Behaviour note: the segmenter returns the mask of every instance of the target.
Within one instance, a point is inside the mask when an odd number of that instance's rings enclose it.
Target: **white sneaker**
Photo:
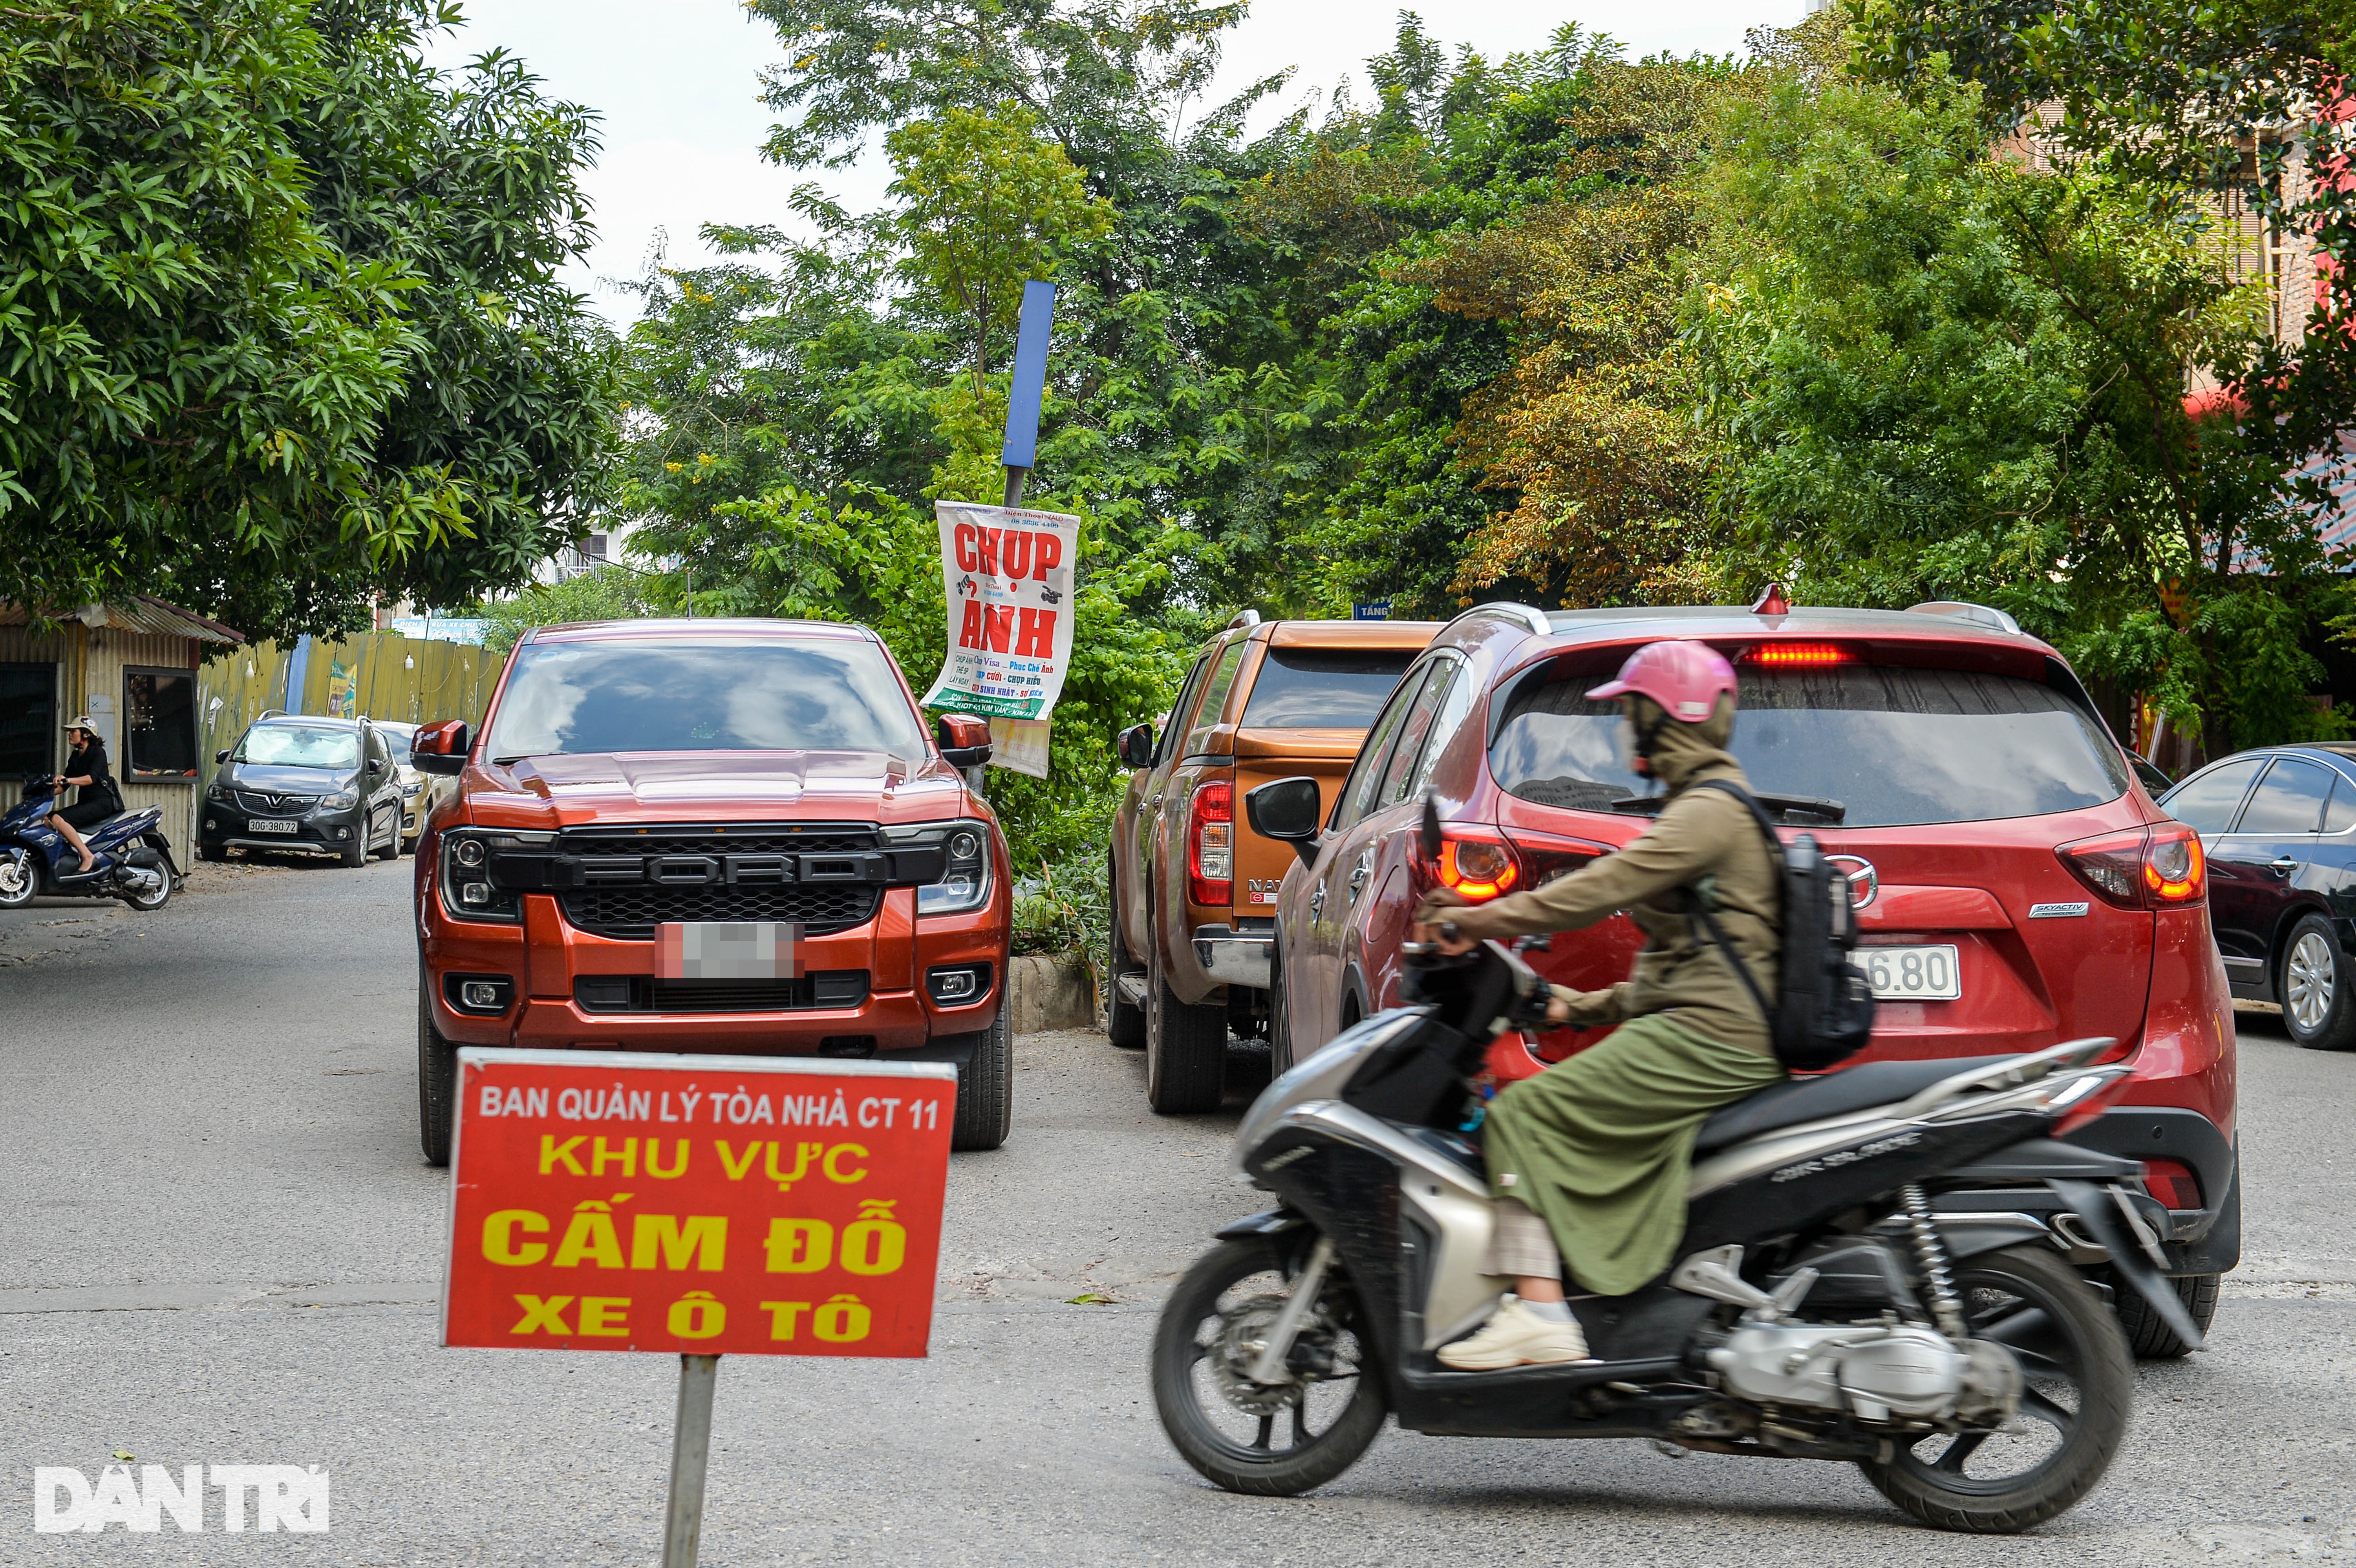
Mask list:
[[[1486,1323],[1472,1336],[1440,1348],[1436,1356],[1444,1366],[1462,1371],[1497,1370],[1529,1364],[1560,1364],[1592,1360],[1578,1322],[1554,1322],[1537,1315],[1518,1297],[1509,1293]]]

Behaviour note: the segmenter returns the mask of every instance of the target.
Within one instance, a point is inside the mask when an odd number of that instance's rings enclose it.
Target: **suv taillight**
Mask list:
[[[1188,861],[1190,901],[1199,905],[1222,906],[1231,905],[1235,836],[1232,784],[1226,781],[1203,783],[1195,790],[1190,802]]]
[[[1471,902],[1483,902],[1512,891],[1521,880],[1521,868],[1512,847],[1501,837],[1472,834],[1452,827],[1446,830],[1439,863],[1440,881]]]
[[[2062,845],[2055,852],[2072,874],[2107,902],[2126,909],[2154,910],[2196,903],[2205,897],[2206,860],[2198,834],[2186,825],[2164,823]]]

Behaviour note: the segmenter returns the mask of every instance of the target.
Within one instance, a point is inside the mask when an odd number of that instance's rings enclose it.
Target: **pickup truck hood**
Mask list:
[[[487,765],[477,769],[469,804],[485,809],[477,819],[525,827],[524,817],[537,817],[551,827],[600,822],[769,819],[904,821],[946,815],[957,809],[963,789],[954,771],[878,752],[780,752],[577,753],[526,758],[508,766]]]

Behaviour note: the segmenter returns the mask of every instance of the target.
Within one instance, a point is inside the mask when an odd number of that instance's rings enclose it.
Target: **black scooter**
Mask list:
[[[1855,1463],[1888,1499],[1923,1523],[1963,1531],[2019,1531],[2059,1515],[2095,1487],[2125,1437],[2133,1392],[2129,1351],[2114,1313],[2064,1254],[2098,1239],[2115,1273],[2196,1347],[2200,1333],[2158,1270],[2165,1265],[2138,1164],[2058,1141],[2054,1136],[2123,1092],[2130,1067],[2095,1064],[2115,1042],[2089,1039],[2020,1056],[1870,1063],[1771,1088],[1713,1116],[1698,1136],[1685,1238],[1669,1274],[1631,1296],[1572,1301],[1597,1363],[1466,1372],[1446,1369],[1434,1352],[1483,1323],[1511,1282],[1479,1273],[1492,1217],[1479,1147],[1460,1132],[1476,1104],[1467,1085],[1499,1032],[1542,1019],[1547,987],[1514,951],[1491,942],[1459,958],[1408,950],[1413,1004],[1361,1022],[1270,1084],[1246,1116],[1235,1146],[1237,1178],[1273,1193],[1279,1206],[1226,1228],[1167,1301],[1154,1340],[1152,1379],[1162,1423],[1184,1458],[1223,1488],[1263,1495],[1297,1495],[1339,1476],[1371,1445],[1387,1413],[1418,1432],[1479,1436],[1645,1438],[1691,1450]],[[1935,1214],[1931,1200],[1943,1190],[2009,1186],[2050,1187],[2083,1231],[2072,1243],[2030,1213]]]

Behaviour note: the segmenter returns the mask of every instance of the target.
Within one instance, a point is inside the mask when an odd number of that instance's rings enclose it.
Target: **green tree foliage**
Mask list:
[[[1033,498],[1087,518],[1082,646],[1102,638],[1108,662],[1074,677],[1056,719],[1056,779],[1004,787],[1038,859],[1085,842],[1110,800],[1112,731],[1159,711],[1186,653],[1237,607],[1313,616],[1386,595],[1404,613],[1444,614],[1487,596],[1592,604],[1703,599],[1783,572],[1818,600],[1891,605],[1933,596],[1995,597],[2104,674],[2244,736],[2313,728],[2304,641],[2337,604],[2279,444],[2308,424],[2193,420],[2182,400],[2188,371],[2233,380],[2268,365],[2254,293],[2236,285],[2190,156],[2166,158],[2155,87],[2115,87],[2081,59],[2076,119],[2136,151],[2105,160],[2092,130],[2036,167],[2017,157],[2016,111],[1930,57],[2035,20],[1990,0],[1884,0],[1861,36],[1838,13],[1752,38],[1749,59],[1630,59],[1574,26],[1502,60],[1448,47],[1407,12],[1364,105],[1341,91],[1253,136],[1245,120],[1285,79],[1269,72],[1226,103],[1204,97],[1237,7],[1105,0],[752,0],[787,48],[764,86],[780,117],[766,151],[787,167],[839,165],[880,142],[900,176],[888,209],[856,215],[802,192],[815,240],[719,228],[712,267],[649,272],[630,354],[625,503],[675,598],[691,568],[698,612],[850,615],[877,624],[920,683],[939,658],[939,592],[926,496],[992,499],[1015,283],[1053,270],[1060,289]],[[2254,560],[2290,590],[2254,595]]]
[[[967,378],[945,400],[937,420],[956,453],[956,471],[937,480],[935,493],[986,502],[998,499],[996,448],[989,440],[992,414],[1002,422],[1007,403],[987,384],[993,346],[1006,342],[1016,327],[1025,280],[1053,278],[1065,254],[1106,234],[1111,227],[1110,205],[1091,196],[1061,146],[1035,135],[1035,117],[1012,104],[992,117],[952,106],[934,119],[912,123],[892,131],[887,143],[897,176],[890,189],[903,203],[889,229],[902,252],[897,271],[908,284],[929,292],[934,307],[955,321],[965,342]]]
[[[1929,598],[1971,598],[2001,605],[2094,670],[2158,697],[2180,722],[2208,716],[2215,746],[2312,734],[2324,723],[2304,694],[2319,671],[2299,645],[2305,625],[2340,603],[2308,517],[2293,507],[2251,502],[2267,490],[2248,455],[2213,449],[2185,410],[2184,377],[2261,331],[2261,298],[2233,278],[2210,212],[2094,165],[2040,172],[1986,138],[1975,90],[1953,83],[1907,102],[1885,89],[1837,78],[1814,89],[1792,80],[1728,116],[1709,195],[1727,216],[1691,304],[1691,336],[1706,365],[1709,415],[1734,455],[1721,496],[1740,545],[1727,566],[1751,579],[1777,574],[1811,602],[1893,606]],[[2180,625],[2168,616],[2168,583],[2187,592]]]
[[[1567,237],[1587,203],[1643,197],[1699,151],[1690,112],[1673,105],[1725,72],[1716,62],[1654,60],[1628,66],[1614,42],[1566,25],[1541,49],[1493,63],[1466,49],[1450,59],[1413,13],[1402,13],[1394,48],[1367,66],[1382,94],[1378,107],[1360,112],[1345,101],[1237,206],[1240,218],[1268,242],[1291,293],[1285,308],[1304,328],[1288,370],[1302,424],[1291,499],[1312,518],[1300,541],[1321,559],[1318,606],[1329,613],[1357,598],[1389,595],[1401,613],[1448,614],[1481,597],[1547,596],[1572,590],[1531,531],[1551,532],[1549,503],[1526,503],[1523,486],[1547,465],[1509,426],[1560,370],[1532,368],[1517,391],[1509,386],[1536,342],[1555,338],[1569,297],[1550,292],[1536,251]],[[1581,570],[1580,593],[1605,592]],[[1674,249],[1675,234],[1652,224],[1657,241]]]
[[[2348,88],[2356,62],[2356,10],[2342,0],[2148,0],[2128,6],[2092,0],[1853,0],[1862,69],[1914,94],[1937,91],[1944,69],[1982,87],[1983,126],[2032,136],[2040,154],[2064,169],[2097,170],[2132,183],[2165,225],[2172,208],[2210,205],[2225,196],[2250,208],[2260,231],[2297,256],[2303,240],[2314,258],[2277,282],[2292,320],[2315,304],[2304,334],[2247,334],[2197,367],[2229,388],[2241,416],[2203,432],[2204,449],[2272,476],[2248,506],[2286,506],[2314,515],[2329,503],[2321,485],[2294,475],[2313,453],[2336,450],[2341,434],[2356,426],[2356,100]]]
[[[49,609],[147,590],[209,611],[257,634],[350,627],[376,593],[456,602],[518,581],[560,540],[610,441],[613,362],[578,302],[555,286],[554,271],[586,237],[573,174],[594,147],[586,112],[546,101],[515,63],[495,57],[450,80],[418,63],[419,30],[455,19],[417,0],[83,0],[34,4],[13,9],[0,42],[0,160],[11,195],[0,215],[0,598]]]
[[[658,613],[657,602],[640,575],[623,567],[610,566],[552,582],[536,582],[511,597],[495,600],[481,606],[484,647],[503,656],[529,631],[539,626],[636,618]]]

